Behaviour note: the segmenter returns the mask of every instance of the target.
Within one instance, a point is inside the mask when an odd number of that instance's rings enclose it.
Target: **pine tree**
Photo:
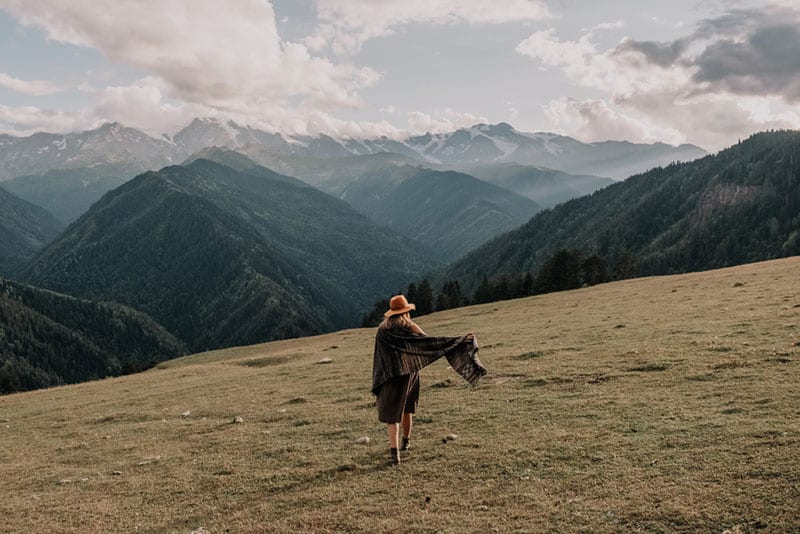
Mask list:
[[[417,315],[425,315],[431,313],[434,308],[434,298],[432,289],[428,280],[424,279],[420,284],[418,288],[415,302]]]
[[[636,258],[631,252],[626,249],[623,249],[617,258],[614,269],[613,278],[616,280],[622,280],[636,277],[638,274],[638,268]]]
[[[483,279],[473,295],[473,300],[475,304],[479,304],[491,302],[495,299],[494,293],[494,289],[490,283],[486,275],[484,275]]]

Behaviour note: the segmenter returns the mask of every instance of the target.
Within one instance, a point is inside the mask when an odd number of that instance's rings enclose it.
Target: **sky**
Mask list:
[[[713,152],[761,130],[800,127],[800,0],[226,0],[0,0],[0,132],[23,137],[37,131],[66,132],[90,129],[114,120],[154,135],[173,134],[196,117],[218,117],[273,132],[364,138],[445,132],[479,123],[508,122],[522,132],[557,132],[583,141],[622,140],[637,142],[693,143]]]

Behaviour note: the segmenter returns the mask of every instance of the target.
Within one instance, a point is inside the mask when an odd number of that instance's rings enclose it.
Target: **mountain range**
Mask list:
[[[396,290],[397,286],[438,265],[420,247],[378,226],[346,204],[295,179],[256,166],[244,172],[201,158],[185,166],[172,166],[142,174],[107,194],[30,262],[25,279],[33,284],[87,299],[116,301],[146,312],[195,350],[313,334],[349,325],[371,302]]]
[[[800,142],[800,131],[778,131],[758,134],[717,154],[694,161],[657,168],[539,213],[522,227],[501,236],[472,252],[446,270],[442,278],[457,280],[468,290],[474,290],[482,279],[535,271],[559,249],[574,249],[584,254],[598,254],[612,261],[625,251],[636,256],[639,275],[667,274],[704,270],[800,254]]]
[[[385,226],[429,248],[444,262],[453,261],[479,245],[496,236],[519,226],[541,209],[535,201],[463,173],[430,169],[405,157],[394,154],[383,153],[373,155],[344,157],[331,160],[292,156],[268,158],[265,165],[282,170],[346,202],[378,224]],[[245,160],[245,156],[225,149],[211,148],[200,152],[197,156],[228,164],[234,159]]]
[[[198,118],[174,135],[156,138],[118,123],[108,123],[94,130],[64,134],[37,133],[27,137],[0,135],[0,182],[23,176],[41,175],[56,169],[88,169],[102,165],[107,176],[129,176],[181,161],[208,147],[219,146],[246,153],[261,163],[266,163],[258,154],[285,155],[326,159],[383,153],[393,153],[427,165],[474,165],[512,162],[549,168],[569,173],[590,174],[621,179],[631,174],[679,160],[686,161],[705,155],[705,151],[693,145],[637,144],[621,141],[583,143],[569,137],[546,133],[523,133],[504,123],[493,125],[481,124],[443,134],[429,134],[397,140],[384,137],[375,139],[337,139],[327,136],[286,136],[240,125],[233,122]]]
[[[574,175],[547,168],[515,163],[497,163],[474,166],[459,167],[463,172],[533,200],[543,208],[549,208],[566,201],[592,193],[615,182],[613,179],[591,175]]]

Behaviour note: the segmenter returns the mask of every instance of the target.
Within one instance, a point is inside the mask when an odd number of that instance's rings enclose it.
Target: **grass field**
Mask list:
[[[481,346],[480,357],[491,373],[475,388],[468,386],[442,360],[422,371],[421,403],[411,447],[400,466],[389,466],[385,427],[377,422],[370,386],[374,330],[365,329],[193,355],[138,375],[0,398],[0,532],[669,532],[799,532],[800,521],[800,257],[704,273],[633,280],[562,293],[459,309],[420,318],[420,326],[433,335],[455,335],[474,330]],[[452,433],[459,437],[444,444],[442,437]],[[355,442],[364,435],[372,439],[367,445]]]

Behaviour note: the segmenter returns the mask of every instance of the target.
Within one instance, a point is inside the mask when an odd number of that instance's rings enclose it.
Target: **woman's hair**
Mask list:
[[[410,318],[410,314],[407,311],[406,313],[394,315],[387,317],[380,323],[379,328],[388,329],[403,328],[401,329],[411,330],[415,324]]]

